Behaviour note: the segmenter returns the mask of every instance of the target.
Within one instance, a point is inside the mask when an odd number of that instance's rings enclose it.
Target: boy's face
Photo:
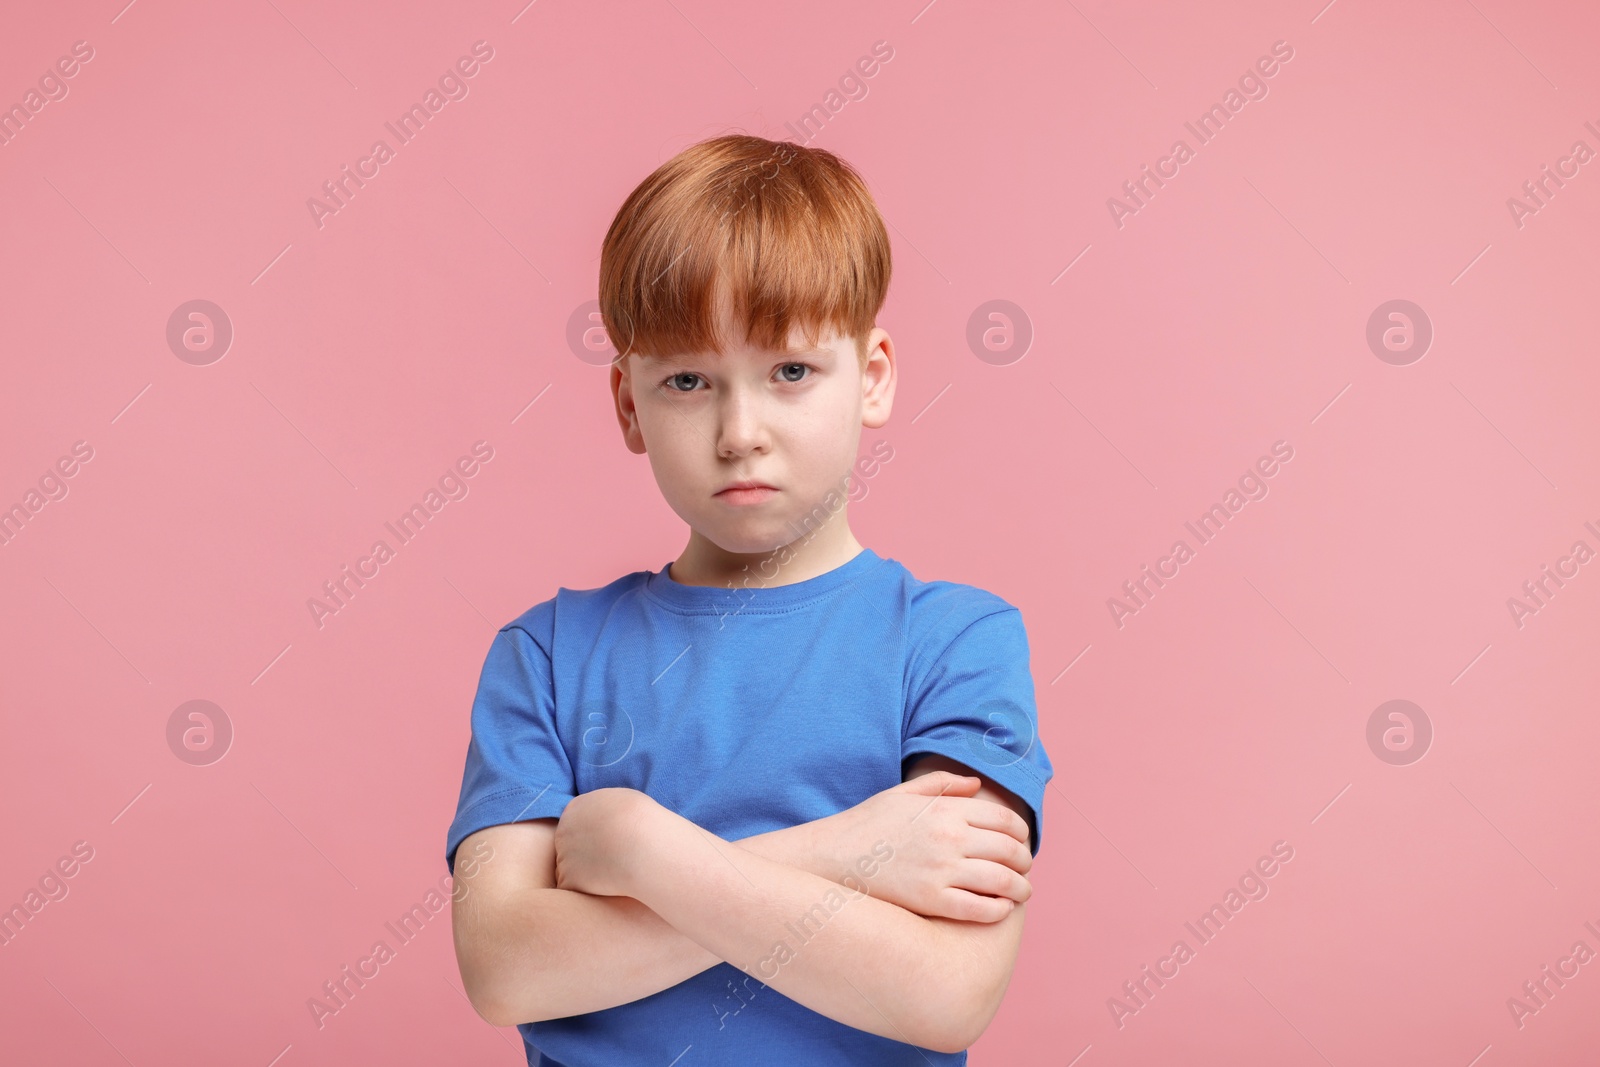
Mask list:
[[[878,428],[888,422],[895,383],[893,347],[885,330],[874,328],[867,338],[868,360],[864,370],[851,337],[825,332],[814,350],[783,353],[732,344],[723,355],[694,353],[663,359],[628,354],[612,366],[611,382],[619,420],[629,450],[649,456],[655,478],[668,504],[692,529],[730,554],[768,553],[803,536],[802,519],[825,505],[830,490],[843,499],[850,489],[845,480],[856,461],[862,427]],[[759,483],[769,489],[741,492],[725,490],[743,480]],[[721,336],[738,336],[724,313]],[[790,336],[795,347],[805,344],[798,328]]]

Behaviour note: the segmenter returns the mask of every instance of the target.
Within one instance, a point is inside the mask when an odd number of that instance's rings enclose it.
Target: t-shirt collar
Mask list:
[[[774,586],[763,584],[782,575],[775,557],[763,567],[752,567],[745,576],[734,580],[732,586],[698,586],[681,584],[669,576],[671,560],[657,572],[649,572],[644,587],[652,597],[672,608],[686,613],[727,614],[769,613],[786,611],[832,594],[858,580],[882,560],[872,549],[864,547],[855,557],[836,568],[800,582]]]

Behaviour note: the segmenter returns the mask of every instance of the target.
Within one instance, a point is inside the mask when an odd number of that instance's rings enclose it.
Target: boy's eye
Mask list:
[[[692,372],[681,372],[668,377],[662,384],[669,391],[684,393],[698,391],[695,386],[703,380],[699,375]],[[778,372],[782,381],[793,384],[803,381],[807,372],[816,370],[809,364],[797,362],[782,365]]]

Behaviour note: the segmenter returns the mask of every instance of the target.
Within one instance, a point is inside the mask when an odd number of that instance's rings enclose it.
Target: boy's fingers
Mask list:
[[[1007,832],[974,828],[969,837],[965,850],[967,858],[995,862],[1023,876],[1030,872],[1033,861],[1033,856],[1027,844]]]
[[[960,868],[960,872],[952,883],[952,887],[991,897],[1009,899],[1018,903],[1026,902],[1031,896],[1031,883],[1017,871],[1000,863],[983,860],[970,860]]]
[[[945,906],[940,910],[950,917],[967,921],[990,923],[997,922],[1007,917],[1015,907],[1015,902],[1009,898],[989,896],[955,888],[947,888],[943,893]]]
[[[1010,808],[997,802],[975,797],[964,798],[974,801],[963,814],[970,825],[983,829],[1000,831],[1024,843],[1028,842],[1029,832],[1027,821]]]

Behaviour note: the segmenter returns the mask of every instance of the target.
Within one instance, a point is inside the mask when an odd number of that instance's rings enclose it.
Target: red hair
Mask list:
[[[663,164],[635,188],[616,214],[602,245],[598,299],[604,328],[622,357],[631,352],[647,358],[708,351],[721,355],[732,338],[717,337],[717,301],[728,300],[735,322],[745,322],[745,343],[787,353],[789,332],[797,324],[811,347],[828,327],[854,339],[859,360],[866,365],[866,339],[885,300],[891,273],[890,247],[884,224],[862,179],[849,164],[826,150],[736,133],[694,144]]]

